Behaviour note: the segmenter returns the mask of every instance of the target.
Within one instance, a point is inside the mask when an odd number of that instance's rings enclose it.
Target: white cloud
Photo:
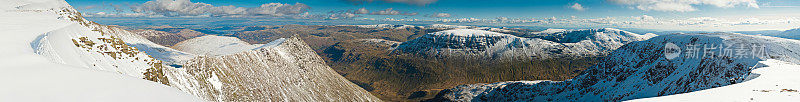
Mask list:
[[[582,5],[578,3],[574,3],[574,4],[569,7],[569,8],[580,11],[584,11],[585,9]]]
[[[800,21],[800,17],[772,16],[735,17],[703,17],[681,18],[660,18],[647,15],[641,15],[643,16],[621,17],[584,18],[560,19],[552,17],[548,18],[506,18],[500,17],[496,19],[457,18],[449,19],[444,19],[434,20],[437,22],[460,23],[458,22],[480,23],[489,25],[503,23],[510,23],[536,25],[545,27],[568,28],[574,27],[577,28],[603,28],[607,27],[618,28],[636,28],[643,29],[666,30],[697,31],[744,31],[767,30],[784,30],[793,28],[797,28]]]
[[[346,12],[342,13],[336,13],[332,14],[327,18],[330,19],[346,19],[350,18],[359,17],[358,15],[352,13]]]
[[[403,13],[399,11],[395,10],[392,9],[394,8],[388,8],[384,10],[376,11],[369,14],[374,15],[407,15],[411,16],[419,14],[417,13]]]
[[[358,14],[368,14],[369,12],[370,11],[365,8],[361,8],[357,10],[353,13]]]
[[[437,0],[380,0],[380,1],[392,3],[401,3],[415,5],[425,5],[433,3],[439,1]],[[376,0],[374,0],[345,0],[353,3],[357,3],[372,2]]]
[[[289,4],[273,3],[263,4],[258,7],[244,8],[246,7],[224,6],[212,6],[214,5],[198,2],[192,2],[189,0],[152,0],[154,1],[149,1],[139,6],[132,7],[134,12],[154,15],[173,16],[200,16],[204,15],[215,16],[245,17],[264,16],[282,16],[302,14],[311,8],[303,3]]]
[[[379,11],[373,12],[370,14],[375,15],[399,15],[400,13],[400,11],[393,10],[393,8],[387,8],[387,9]]]
[[[645,15],[641,15],[643,16],[637,17],[639,20],[646,21],[650,21],[655,20],[655,18],[651,16]]]
[[[427,15],[427,17],[441,18],[444,17],[451,17],[451,14],[445,13],[435,13],[437,14]]]
[[[756,0],[607,0],[618,4],[631,5],[638,9],[647,11],[651,10],[658,11],[671,11],[682,12],[695,11],[698,9],[694,6],[701,5],[711,5],[716,7],[725,8],[729,8],[737,6],[743,6],[755,8],[760,8]]]

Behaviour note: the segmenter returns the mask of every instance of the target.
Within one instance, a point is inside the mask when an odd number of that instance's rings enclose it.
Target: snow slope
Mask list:
[[[99,29],[97,31],[114,36],[124,41],[128,45],[134,47],[152,57],[158,60],[163,61],[166,63],[172,64],[185,62],[187,60],[196,57],[196,55],[189,53],[180,51],[167,47],[159,45],[136,33],[119,28],[110,26],[104,26],[97,24]]]
[[[265,46],[262,44],[250,44],[239,39],[234,37],[229,37],[213,35],[207,35],[203,36],[194,38],[180,42],[172,47],[178,50],[195,54],[201,55],[216,56],[232,54],[247,51],[253,50],[260,47]]]
[[[718,101],[722,102],[747,101],[777,102],[782,101],[787,102],[800,100],[800,92],[796,91],[800,89],[800,65],[790,63],[777,60],[771,60],[761,61],[760,64],[764,64],[768,67],[759,68],[752,71],[754,78],[744,82],[736,84],[720,87],[703,90],[692,92],[673,95],[642,99],[630,100],[632,102],[645,102],[668,101],[673,101],[690,102],[688,101],[701,102]]]
[[[528,81],[517,81],[487,84],[462,85],[451,89],[447,89],[438,94],[436,100],[465,101],[619,101],[684,93],[702,90],[745,82],[754,77],[751,71],[755,68],[760,68],[764,65],[758,65],[759,61],[774,59],[794,64],[800,63],[800,41],[771,37],[736,34],[723,34],[683,34],[663,35],[644,41],[630,43],[612,52],[599,63],[587,69],[580,75],[570,80],[561,82],[547,81],[532,82]],[[672,43],[684,47],[691,45],[713,45],[728,44],[745,48],[756,46],[764,46],[762,51],[756,48],[758,52],[765,52],[753,57],[747,57],[732,53],[724,54],[711,54],[707,57],[701,57],[681,56],[674,59],[667,59],[663,54],[666,43]],[[785,79],[784,81],[797,81],[790,79]],[[742,50],[743,53],[752,50]],[[764,89],[768,91],[777,89]],[[711,50],[711,52],[721,50]],[[681,53],[687,55],[690,53]],[[749,81],[758,81],[755,79]]]
[[[603,29],[569,30],[550,30],[543,32],[535,33],[538,35],[531,37],[520,37],[512,35],[483,30],[469,29],[456,29],[430,33],[410,41],[404,42],[397,47],[395,51],[407,53],[417,53],[425,56],[440,57],[463,57],[473,59],[491,59],[510,60],[524,58],[546,58],[561,57],[592,56],[603,55],[629,42],[645,40],[655,36],[651,34],[647,35],[641,35],[611,28],[605,28]]]
[[[178,90],[136,77],[118,74],[120,72],[128,72],[128,70],[106,70],[100,67],[90,68],[84,65],[88,63],[70,64],[59,63],[67,61],[57,61],[51,58],[40,55],[45,53],[36,53],[42,51],[39,47],[55,45],[40,43],[43,41],[47,42],[53,40],[45,40],[47,35],[62,35],[54,33],[66,33],[66,28],[90,29],[75,26],[82,24],[69,18],[65,10],[73,10],[65,1],[57,0],[2,0],[0,8],[0,32],[4,37],[0,37],[0,42],[3,48],[0,53],[0,82],[5,83],[0,85],[0,101],[129,101],[133,102],[148,101],[198,101],[191,96]],[[75,56],[63,56],[59,59],[70,59]],[[65,43],[75,47],[71,41]],[[97,62],[101,63],[114,63],[112,62]],[[79,51],[74,49],[66,51]]]

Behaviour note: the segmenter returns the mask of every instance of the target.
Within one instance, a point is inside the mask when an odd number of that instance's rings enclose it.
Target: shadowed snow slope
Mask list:
[[[760,68],[753,70],[752,74],[756,76],[755,78],[741,83],[720,87],[697,91],[693,92],[659,97],[639,99],[630,101],[639,102],[675,101],[688,102],[692,101],[697,102],[708,102],[713,101],[728,102],[741,101],[739,102],[748,101],[756,101],[771,102],[800,100],[800,92],[796,91],[800,89],[800,65],[790,63],[777,60],[767,60],[760,63],[766,65],[769,67]]]
[[[603,55],[629,42],[645,40],[655,36],[654,34],[640,35],[629,32],[611,28],[605,28],[601,29],[571,30],[549,30],[546,32],[540,32],[533,37],[519,37],[512,35],[481,30],[469,29],[458,29],[436,32],[427,34],[413,40],[405,42],[398,46],[395,51],[410,53],[417,53],[425,56],[438,57],[463,57],[471,59],[490,59],[511,60],[521,58],[536,58],[541,59],[559,57],[592,56]]]
[[[462,85],[451,89],[444,90],[437,96],[436,100],[466,101],[619,101],[684,93],[724,86],[744,82],[753,77],[750,71],[764,66],[756,64],[769,58],[795,64],[800,63],[800,41],[771,37],[736,34],[674,34],[655,37],[645,41],[630,43],[612,52],[599,63],[587,69],[580,75],[570,80],[561,82],[545,81],[532,82],[528,81],[505,82],[489,84]],[[688,45],[699,45],[699,49],[710,48],[724,44],[727,47],[735,47],[729,50],[712,49],[707,52],[714,52],[703,58],[702,52],[695,52],[699,57],[685,56],[690,55]],[[681,56],[671,60],[664,57],[664,46],[668,43],[672,43],[684,49]],[[727,51],[741,51],[741,53],[731,53]],[[781,81],[796,81],[798,80],[786,79]],[[749,81],[759,81],[758,78]],[[758,51],[752,55],[751,51]],[[728,52],[723,54],[718,51]],[[768,90],[778,90],[776,89],[764,89]]]
[[[65,1],[59,0],[3,0],[0,8],[0,33],[6,37],[0,37],[3,48],[0,52],[0,82],[4,82],[0,87],[0,101],[99,101],[130,101],[134,102],[149,101],[198,101],[188,94],[161,84],[141,79],[144,73],[128,73],[132,72],[145,72],[136,68],[129,68],[132,70],[123,70],[111,69],[115,63],[124,61],[106,61],[82,60],[91,58],[112,59],[108,56],[103,57],[95,55],[85,56],[73,56],[74,54],[85,53],[93,51],[120,51],[118,50],[104,50],[97,47],[90,51],[77,47],[70,39],[79,39],[80,35],[92,36],[99,33],[90,31],[91,27],[81,26],[82,23],[70,17],[74,15],[67,10],[74,10]],[[125,56],[127,64],[117,64],[119,65],[139,66],[140,69],[150,68],[147,61],[133,59],[144,55],[140,54],[127,54],[135,57]],[[57,49],[71,47],[61,52],[52,52],[47,50]],[[71,55],[55,57],[50,55],[58,55],[55,53],[65,53]],[[66,47],[54,47],[59,44],[67,44]],[[102,64],[101,68],[90,64]],[[87,40],[97,41],[95,38]],[[122,75],[117,73],[123,73],[128,75]],[[77,61],[71,59],[82,59]],[[77,62],[68,64],[66,62]]]

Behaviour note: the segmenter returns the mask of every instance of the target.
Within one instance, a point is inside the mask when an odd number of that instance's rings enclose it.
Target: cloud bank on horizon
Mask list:
[[[762,30],[767,29],[771,30],[796,28],[798,24],[800,15],[791,11],[800,12],[793,4],[800,4],[800,1],[763,0],[759,1],[755,0],[611,0],[578,2],[572,1],[506,1],[510,3],[494,5],[485,3],[490,1],[483,1],[417,0],[377,0],[299,1],[292,3],[269,2],[254,6],[247,6],[216,4],[183,0],[152,0],[139,4],[135,3],[131,5],[129,10],[120,9],[119,5],[109,5],[115,6],[113,10],[99,10],[95,12],[84,12],[87,17],[143,17],[148,18],[171,17],[232,17],[255,18],[281,18],[327,20],[363,20],[404,22],[409,21],[439,22],[448,23],[492,23],[542,25],[560,27],[627,27],[649,29],[688,30],[706,30],[711,29],[734,30]],[[784,13],[780,14],[747,15],[743,14],[726,14],[726,12],[743,9],[757,12],[766,11]],[[95,5],[89,5],[78,8],[87,9],[105,8]],[[767,9],[761,10],[762,6],[768,8],[789,8],[780,10]],[[789,5],[771,5],[772,1]],[[501,4],[504,1],[495,1]],[[716,14],[710,16],[703,14]],[[507,15],[491,13],[503,13]],[[751,27],[763,27],[756,29]],[[326,6],[328,4],[337,6]]]
[[[718,7],[723,8],[731,8],[737,6],[743,6],[755,8],[760,8],[756,0],[607,0],[609,1],[620,4],[636,6],[634,7],[641,10],[669,11],[685,12],[692,11],[697,11],[696,5],[709,5]]]

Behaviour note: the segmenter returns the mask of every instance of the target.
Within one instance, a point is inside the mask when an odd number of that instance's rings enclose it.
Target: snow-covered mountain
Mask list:
[[[274,41],[275,43],[264,45],[252,45],[242,42],[238,39],[215,36],[202,37],[187,41],[179,47],[188,52],[177,50],[154,43],[135,33],[111,26],[100,25],[86,20],[66,2],[58,0],[32,0],[30,1],[15,1],[2,5],[4,18],[8,18],[8,24],[3,24],[3,33],[15,37],[3,37],[9,50],[2,50],[3,71],[0,71],[4,78],[0,81],[23,84],[2,85],[8,87],[1,90],[0,100],[39,99],[46,101],[53,101],[61,99],[73,99],[77,101],[115,101],[113,99],[129,99],[121,101],[196,101],[202,99],[209,101],[381,101],[365,90],[350,82],[328,67],[302,40],[295,38]],[[52,86],[42,85],[28,85],[36,83],[57,85],[55,91],[66,90],[70,92],[56,93],[55,97],[67,97],[50,99],[35,94],[48,93]],[[59,77],[63,77],[48,81],[45,77]],[[17,62],[17,64],[5,64],[8,62]],[[33,86],[47,87],[38,89]],[[104,95],[108,93],[114,93],[114,95]],[[26,69],[32,67],[39,69]],[[102,96],[115,96],[106,98]]]
[[[182,68],[167,72],[174,86],[209,100],[218,101],[381,101],[376,97],[371,95],[370,93],[345,79],[325,64],[323,60],[307,45],[297,37],[278,40],[266,45],[246,47],[254,49],[236,50],[241,52],[230,54],[224,54],[214,53],[210,55],[197,57],[184,64]],[[238,39],[229,39],[224,37],[214,36],[204,36],[189,41],[196,44],[205,45],[211,42],[227,42]],[[220,50],[228,48],[221,47],[217,48],[214,44],[199,48],[218,49]],[[249,45],[245,43],[236,43],[238,44]],[[228,45],[228,43],[222,43],[221,44]]]
[[[227,55],[246,51],[253,50],[265,47],[273,46],[286,39],[277,39],[276,42],[268,45],[260,44],[250,44],[239,39],[234,37],[230,37],[211,35],[207,35],[205,36],[199,37],[180,42],[171,48],[173,48],[182,51],[200,55],[207,55],[212,56]]]
[[[398,46],[395,50],[400,52],[409,53],[417,53],[425,56],[440,57],[461,57],[473,59],[493,59],[510,60],[524,58],[535,58],[539,59],[543,58],[585,56],[592,56],[603,55],[629,42],[645,40],[655,36],[654,34],[641,35],[629,32],[611,28],[605,28],[601,29],[569,30],[547,30],[540,32],[536,32],[526,37],[522,37],[506,34],[493,32],[485,30],[467,29],[456,29],[430,33],[410,41],[404,42]]]
[[[758,75],[750,73],[755,69],[765,67],[758,62],[772,59],[794,64],[800,63],[800,41],[771,37],[737,34],[675,34],[655,37],[645,41],[629,43],[612,52],[599,63],[587,69],[580,75],[570,80],[561,82],[551,81],[521,81],[503,82],[488,84],[481,84],[463,85],[441,91],[435,100],[468,101],[619,101],[676,94],[697,91],[739,83],[757,80]],[[671,55],[665,57],[665,48],[669,48],[666,55]],[[675,53],[675,47],[681,48]],[[678,53],[680,56],[670,56]],[[795,80],[781,80],[785,81],[797,81]],[[754,90],[759,88],[748,89],[745,90]]]
[[[159,62],[132,47],[125,45],[119,38],[93,30],[97,30],[98,26],[86,26],[94,23],[84,21],[76,11],[63,0],[4,0],[0,7],[0,33],[6,37],[0,37],[3,47],[0,51],[0,79],[4,84],[0,85],[0,101],[7,101],[11,102],[20,101],[199,101],[190,95],[170,87],[162,85],[165,81],[158,76]]]

